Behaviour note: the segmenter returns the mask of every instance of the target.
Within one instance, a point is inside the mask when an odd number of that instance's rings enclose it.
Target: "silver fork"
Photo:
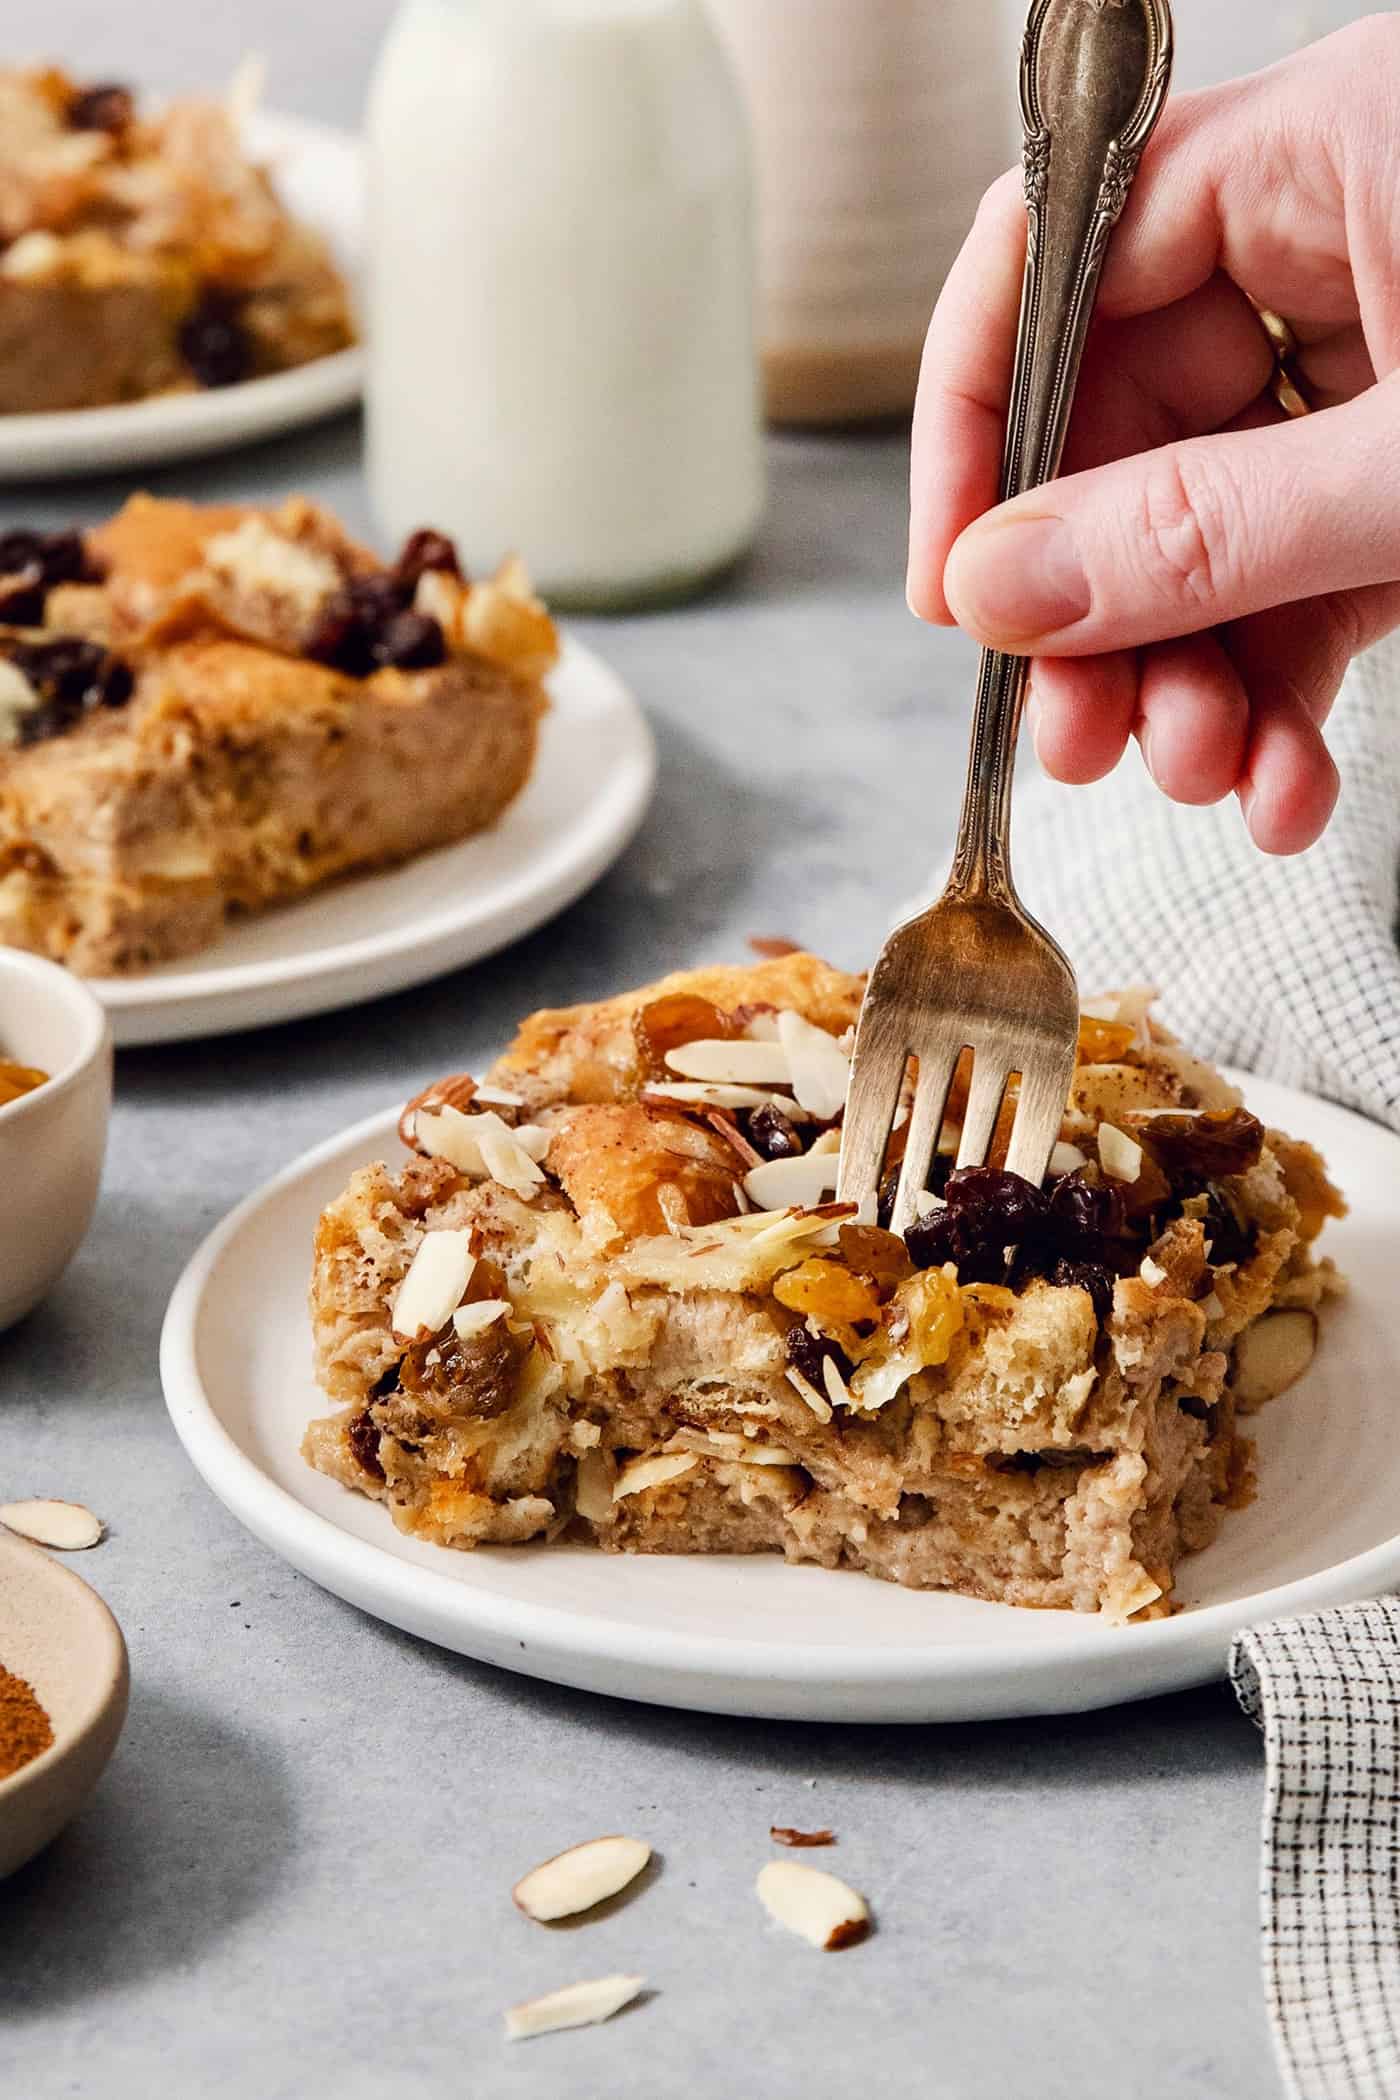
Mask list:
[[[955,1068],[964,1049],[972,1051],[972,1077],[956,1160],[959,1167],[984,1163],[1009,1078],[1021,1077],[1006,1166],[1037,1185],[1044,1179],[1064,1111],[1075,1061],[1079,1005],[1074,974],[1062,950],[1020,905],[1009,868],[1010,785],[1028,660],[984,649],[979,670],[967,781],[952,869],[942,898],[890,935],[871,974],[857,1030],[839,1166],[838,1198],[873,1218],[892,1126],[909,1057],[918,1059],[918,1075],[891,1224],[900,1233],[916,1218],[926,1191]],[[1027,250],[1001,482],[1002,499],[1051,479],[1057,471],[1109,233],[1124,206],[1140,153],[1165,104],[1173,31],[1168,0],[1034,0],[1022,44],[1020,73]]]

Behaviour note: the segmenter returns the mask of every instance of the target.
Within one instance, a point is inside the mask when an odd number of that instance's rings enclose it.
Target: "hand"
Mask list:
[[[1337,776],[1320,731],[1351,656],[1400,621],[1400,14],[1365,20],[1269,71],[1168,103],[1111,244],[1060,480],[995,508],[1026,237],[1019,171],[989,190],[936,308],[926,346],[914,424],[909,597],[916,613],[1033,659],[1028,710],[1041,763],[1060,780],[1083,783],[1108,773],[1133,735],[1158,786],[1181,803],[1208,803],[1236,791],[1255,842],[1270,853],[1296,852],[1320,835],[1335,803]],[[1302,346],[1298,364],[1318,413],[1288,421],[1267,394],[1272,352],[1247,295],[1287,317]]]

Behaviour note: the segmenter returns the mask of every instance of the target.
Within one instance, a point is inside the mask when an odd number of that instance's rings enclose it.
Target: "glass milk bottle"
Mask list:
[[[609,608],[693,590],[747,547],[762,503],[762,469],[754,328],[751,177],[744,106],[701,0],[405,0],[379,60],[370,98],[371,222],[367,452],[372,502],[388,542],[427,522],[453,534],[469,570],[490,569],[504,548],[518,549],[542,590],[558,602]]]

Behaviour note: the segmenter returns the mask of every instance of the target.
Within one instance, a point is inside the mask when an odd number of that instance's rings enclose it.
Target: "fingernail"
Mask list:
[[[1152,729],[1145,724],[1139,735],[1140,746],[1144,762],[1151,778],[1158,787],[1162,787],[1161,777],[1154,757]]]
[[[1033,685],[1027,688],[1025,703],[1025,715],[1035,755],[1040,761],[1039,740],[1043,712],[1042,704]]]
[[[944,576],[944,592],[961,624],[987,643],[1020,647],[1079,622],[1090,610],[1090,590],[1069,528],[1061,518],[1044,516],[993,518],[972,525],[953,546]]]

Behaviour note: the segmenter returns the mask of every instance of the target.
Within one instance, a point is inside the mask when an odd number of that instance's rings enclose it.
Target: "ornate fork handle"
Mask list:
[[[1172,28],[1168,0],[1034,0],[1022,43],[1020,72],[1027,249],[1001,484],[1002,500],[1052,479],[1059,467],[1083,350],[1110,231],[1124,207],[1141,152],[1165,103],[1171,66]],[[1009,862],[1010,787],[1028,660],[984,649],[980,662],[967,783],[949,887],[971,898],[983,893],[1015,905]]]

